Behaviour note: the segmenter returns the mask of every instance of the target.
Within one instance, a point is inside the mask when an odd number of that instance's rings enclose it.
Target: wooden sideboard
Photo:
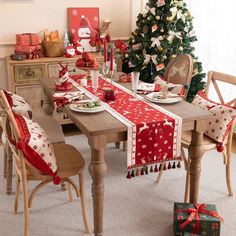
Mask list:
[[[81,56],[77,56],[72,58],[60,57],[51,58],[47,57],[37,59],[18,61],[9,59],[11,57],[6,57],[6,61],[8,82],[8,90],[17,94],[25,98],[30,104],[35,114],[45,113],[52,114],[52,109],[51,103],[48,99],[44,92],[44,88],[41,84],[40,80],[44,78],[52,78],[58,77],[58,72],[59,68],[58,65],[58,61],[64,64],[68,63],[70,75],[75,74],[81,73],[81,71],[76,67],[75,62]],[[54,113],[55,118],[62,124],[66,124],[71,123],[66,114],[59,112],[56,114]],[[93,54],[98,60],[99,64],[102,64],[103,60],[103,56],[94,52]]]

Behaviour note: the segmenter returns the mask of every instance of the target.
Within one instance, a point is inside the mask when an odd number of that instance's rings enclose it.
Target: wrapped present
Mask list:
[[[36,50],[36,46],[26,46],[18,45],[19,44],[15,45],[14,49],[16,52],[20,52],[31,53]]]
[[[131,74],[124,74],[126,73],[119,75],[119,82],[122,83],[131,82],[132,78],[131,79]]]
[[[198,204],[178,203],[174,203],[174,236],[183,236],[187,233],[192,233],[188,235],[193,235],[216,236],[220,236],[220,230],[221,222],[223,222],[223,218],[218,215],[215,205],[207,204]]]
[[[32,46],[40,44],[39,34],[38,36],[38,34],[30,33],[25,33],[21,34],[16,34],[16,44],[23,46]]]

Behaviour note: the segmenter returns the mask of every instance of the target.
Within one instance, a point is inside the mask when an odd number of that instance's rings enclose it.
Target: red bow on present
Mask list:
[[[200,204],[202,205],[194,204],[195,208],[189,208],[186,210],[178,210],[175,212],[181,212],[190,213],[190,214],[186,221],[184,222],[179,226],[182,230],[196,218],[196,222],[194,230],[194,234],[198,234],[199,233],[200,225],[200,217],[199,213],[205,214],[219,219],[222,222],[224,222],[223,218],[219,216],[217,212],[215,211],[206,210],[206,204]]]

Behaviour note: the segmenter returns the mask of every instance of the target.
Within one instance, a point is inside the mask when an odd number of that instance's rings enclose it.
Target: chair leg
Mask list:
[[[3,177],[6,178],[7,176],[7,154],[6,149],[4,144],[3,149],[3,156],[4,160],[3,173]]]
[[[29,213],[28,200],[29,196],[28,198],[28,191],[27,184],[26,173],[25,175],[22,179],[21,181],[22,187],[21,185],[23,194],[24,210],[24,236],[29,236]]]
[[[230,165],[231,161],[231,155],[230,150],[227,150],[226,156],[227,156],[226,171],[226,181],[229,194],[229,196],[233,196],[233,193],[231,183],[231,169],[230,171],[231,167]]]
[[[186,164],[186,176],[185,189],[184,202],[187,203],[189,202],[190,186],[190,168],[189,170],[190,166],[190,157],[188,154],[188,158]]]
[[[73,197],[71,189],[71,186],[68,182],[67,184],[67,188],[69,201],[72,202],[73,201]]]
[[[12,174],[13,170],[13,160],[12,156],[13,154],[8,144],[6,144],[6,151],[7,161],[6,168],[7,166],[6,173],[6,194],[8,195],[12,194],[12,178],[13,172]]]
[[[20,178],[18,174],[16,174],[16,192],[14,206],[14,214],[17,214],[18,210],[18,206],[20,191]]]
[[[123,151],[127,151],[127,141],[123,141]]]
[[[86,203],[86,199],[84,187],[84,178],[83,173],[80,173],[79,176],[79,182],[80,194],[81,200],[80,198],[81,206],[82,214],[84,223],[85,231],[85,233],[90,233],[90,227],[88,221],[87,210]]]
[[[62,179],[61,186],[61,191],[66,191],[66,185],[64,181]]]
[[[158,185],[162,176],[163,172],[164,163],[162,163],[161,166],[161,168],[156,180],[156,182]]]

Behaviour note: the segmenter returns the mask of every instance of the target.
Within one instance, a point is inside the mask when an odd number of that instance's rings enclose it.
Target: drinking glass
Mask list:
[[[131,73],[132,83],[132,88],[134,92],[134,98],[137,99],[137,92],[139,80],[140,72],[135,71]]]
[[[98,79],[99,71],[97,70],[91,70],[91,75],[92,83],[92,87],[94,91],[94,94],[97,95],[98,83]]]
[[[102,67],[102,71],[105,79],[105,86],[107,82],[107,76],[109,73],[109,63],[108,62],[104,62]]]

